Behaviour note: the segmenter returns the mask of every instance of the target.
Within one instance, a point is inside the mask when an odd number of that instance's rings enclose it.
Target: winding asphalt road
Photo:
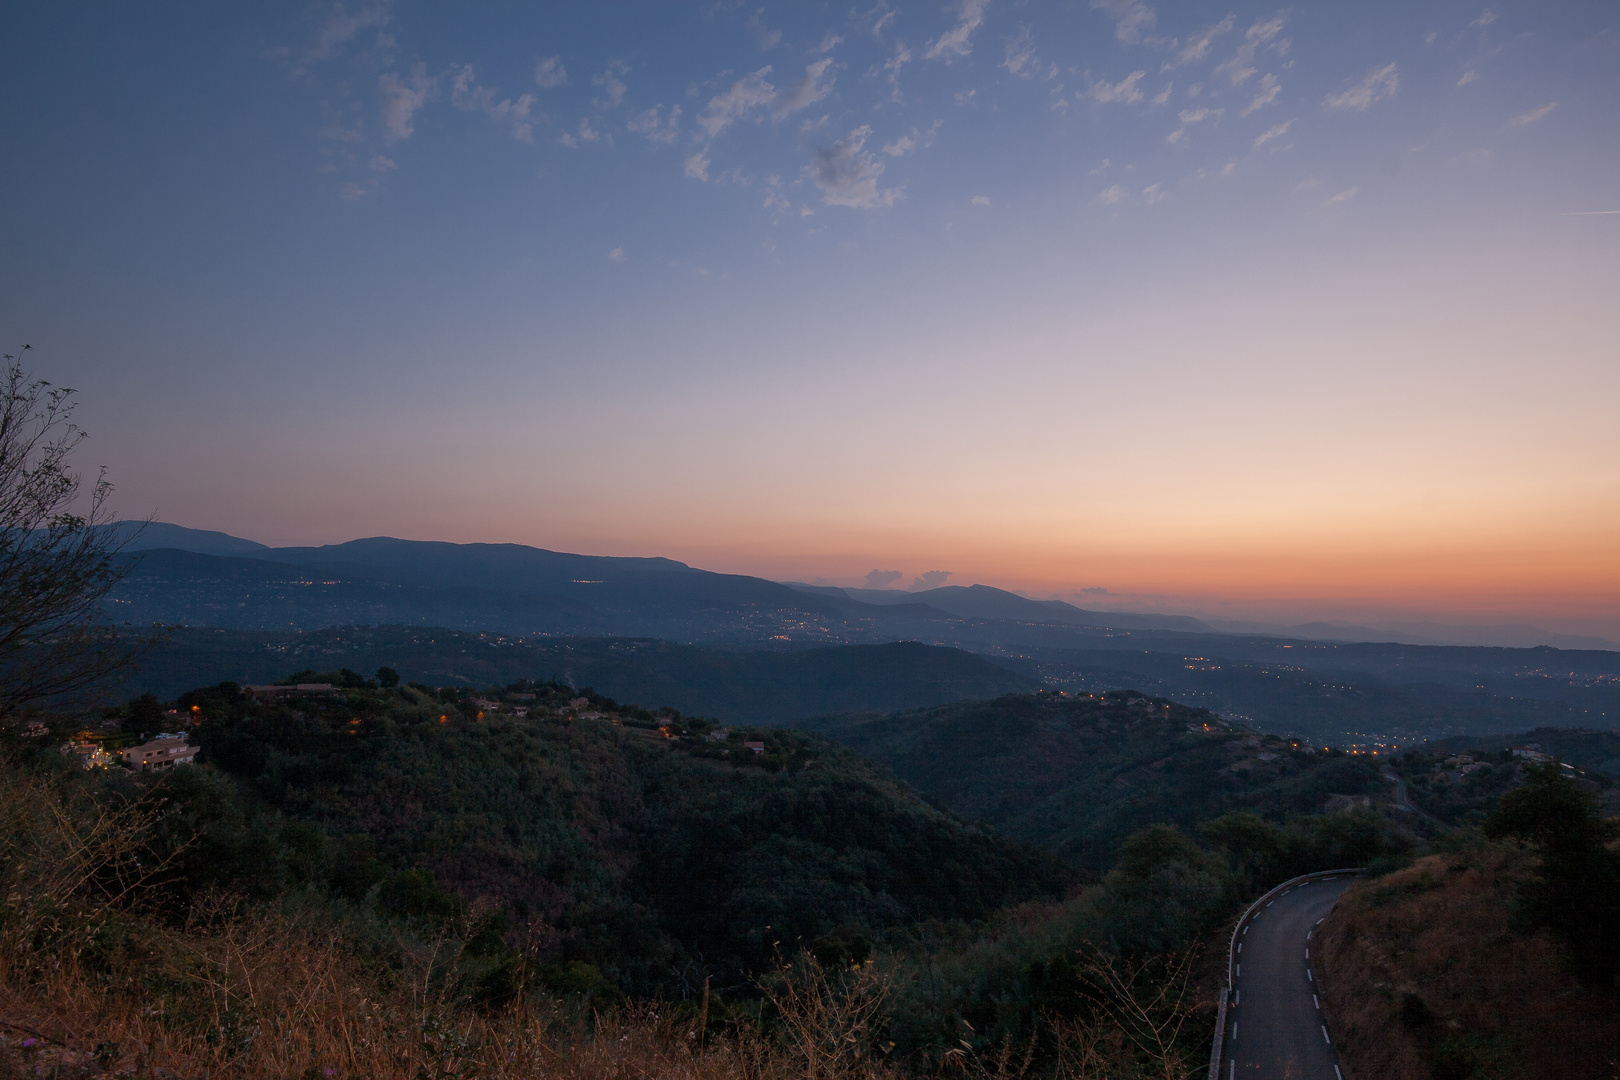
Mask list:
[[[1282,893],[1257,912],[1241,932],[1234,984],[1236,1006],[1228,1009],[1226,1080],[1341,1080],[1334,1047],[1320,1005],[1309,956],[1314,930],[1351,882],[1349,876],[1303,883]]]

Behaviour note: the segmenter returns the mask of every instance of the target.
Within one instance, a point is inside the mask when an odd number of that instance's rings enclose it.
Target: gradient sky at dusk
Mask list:
[[[1620,638],[1620,3],[1313,3],[1289,7],[1160,3],[861,0],[841,3],[7,5],[0,124],[8,159],[0,184],[0,338],[30,345],[39,373],[81,390],[92,459],[110,465],[123,512],[280,543],[321,543],[379,534],[680,558],[706,568],[855,585],[874,567],[994,584],[1089,605],[1272,619],[1515,621]]]

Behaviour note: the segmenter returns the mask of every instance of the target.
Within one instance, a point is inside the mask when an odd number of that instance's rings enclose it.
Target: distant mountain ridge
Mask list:
[[[509,632],[667,636],[676,639],[780,640],[799,644],[918,637],[954,620],[999,620],[1067,626],[1214,633],[1198,620],[1179,616],[1085,611],[1059,601],[1036,601],[984,585],[950,586],[914,593],[818,588],[701,570],[672,559],[578,555],[515,544],[465,544],[372,537],[326,546],[273,548],[224,534],[155,522],[140,527],[123,524],[130,577],[112,597],[112,608],[126,621],[218,626],[240,630],[305,629],[361,623],[428,624]]]

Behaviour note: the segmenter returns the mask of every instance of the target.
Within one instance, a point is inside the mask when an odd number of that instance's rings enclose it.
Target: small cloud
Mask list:
[[[957,57],[965,57],[971,53],[971,34],[983,23],[983,14],[990,0],[961,0],[958,11],[958,22],[955,26],[931,43],[924,57],[931,59],[943,58],[948,62]]]
[[[1294,120],[1289,120],[1271,127],[1256,138],[1253,143],[1253,147],[1257,149],[1287,134]]]
[[[378,86],[381,99],[381,115],[388,143],[408,139],[414,133],[414,116],[437,90],[437,80],[426,77],[424,64],[417,64],[410,75],[404,78],[393,72],[387,72],[380,77]]]
[[[1097,199],[1107,205],[1117,204],[1126,198],[1128,193],[1122,185],[1116,184],[1102,191],[1097,195]]]
[[[876,157],[862,149],[871,134],[871,127],[863,125],[854,129],[844,138],[816,154],[812,164],[806,168],[828,204],[863,209],[872,209],[891,205],[902,194],[899,189],[879,189],[877,181],[886,168]]]
[[[707,182],[709,178],[708,169],[711,163],[709,159],[704,152],[700,151],[687,157],[684,163],[684,172],[687,177]]]
[[[887,155],[895,157],[904,156],[916,148],[917,142],[911,135],[897,137],[898,138],[882,147],[882,152]]]
[[[663,115],[661,104],[645,110],[632,117],[627,124],[627,128],[630,132],[644,135],[648,140],[656,144],[669,145],[676,141],[679,134],[679,119],[682,111],[679,105],[672,106],[667,117]]]
[[[1554,102],[1526,111],[1511,118],[1508,122],[1511,126],[1521,127],[1535,123],[1553,111],[1557,106],[1558,102]]]
[[[1246,117],[1259,109],[1276,101],[1280,93],[1280,83],[1274,75],[1268,73],[1263,77],[1258,91],[1247,106],[1242,111],[1241,115]]]
[[[891,88],[891,100],[900,101],[899,75],[904,65],[913,59],[913,52],[902,43],[897,43],[896,52],[883,65],[882,69]]]
[[[592,127],[588,118],[581,118],[578,128],[578,137],[581,142],[598,142],[601,134]]]
[[[1465,86],[1477,80],[1477,74],[1473,69],[1464,73],[1455,84],[1458,87]]]
[[[745,25],[750,32],[759,48],[763,51],[768,51],[780,43],[783,37],[783,31],[768,29],[761,18],[761,14],[757,12],[747,18]]]
[[[1183,110],[1179,113],[1179,119],[1186,124],[1198,123],[1210,117],[1218,118],[1225,110],[1217,108],[1202,108]]]
[[[1329,197],[1326,201],[1328,205],[1346,202],[1354,198],[1357,193],[1357,188],[1352,187]]]
[[[568,81],[567,72],[559,56],[552,56],[541,60],[537,63],[534,74],[534,80],[542,88],[551,89],[564,84]]]
[[[616,262],[622,262],[625,260],[624,249],[620,246],[609,250],[606,256],[608,260]]]
[[[1186,132],[1185,128],[1178,128],[1166,137],[1167,144],[1174,145],[1182,141],[1186,137]]]
[[[982,195],[975,195],[970,200],[972,205],[988,207],[991,206],[991,200],[988,196]]]
[[[387,24],[390,18],[387,0],[381,3],[364,5],[351,12],[342,3],[336,4],[318,29],[314,40],[306,51],[305,58],[309,60],[327,59],[342,46],[357,36],[361,30],[372,28],[380,29]]]
[[[826,76],[834,61],[829,57],[814,62],[806,67],[804,75],[790,89],[780,96],[773,113],[774,119],[781,119],[793,112],[815,103],[828,96],[832,89],[834,79]]]
[[[910,587],[911,590],[926,589],[932,589],[944,585],[947,579],[951,576],[952,572],[935,570],[926,572],[916,577]]]
[[[1088,174],[1093,176],[1098,175],[1107,170],[1112,164],[1110,159],[1105,158],[1098,166],[1091,170]]]
[[[1146,202],[1150,205],[1156,204],[1162,201],[1167,197],[1167,193],[1163,189],[1161,184],[1156,183],[1150,185],[1143,189],[1142,194]]]
[[[628,88],[621,77],[629,71],[628,65],[621,61],[613,60],[603,72],[592,77],[592,84],[602,88],[604,96],[593,100],[598,107],[613,108],[622,103]]]
[[[865,576],[865,587],[873,589],[879,589],[886,588],[903,577],[903,573],[899,571],[874,569]]]
[[[1425,44],[1432,45],[1436,42],[1438,35],[1438,31],[1430,31],[1424,35],[1423,40]]]
[[[1168,103],[1172,94],[1174,85],[1173,82],[1165,85],[1161,92],[1151,99],[1151,104],[1155,106],[1162,106]]]
[[[1091,83],[1086,93],[1089,99],[1098,103],[1133,103],[1141,101],[1144,96],[1139,88],[1139,84],[1146,71],[1135,71],[1114,85],[1104,81]]]
[[[379,190],[380,186],[377,180],[372,179],[362,182],[347,182],[340,189],[341,197],[349,201],[355,201]]]
[[[1150,32],[1157,21],[1154,9],[1140,0],[1092,0],[1092,10],[1102,10],[1116,22],[1115,37],[1125,44],[1141,44],[1145,32]]]
[[[1483,28],[1487,27],[1496,21],[1500,17],[1488,8],[1482,12],[1480,16],[1470,23],[1470,27],[1477,28]]]
[[[772,67],[768,65],[739,79],[732,87],[711,99],[698,122],[712,139],[729,125],[757,108],[771,104],[776,98],[775,88],[765,79],[772,71]]]
[[[1021,28],[1019,34],[1007,42],[1004,61],[1001,66],[1015,76],[1028,79],[1036,75],[1035,50],[1031,28],[1026,25]]]
[[[1160,70],[1169,70],[1175,67],[1205,59],[1215,38],[1233,29],[1235,24],[1233,16],[1229,15],[1221,21],[1196,32],[1183,41],[1178,41],[1172,45],[1176,55]]]
[[[1398,85],[1397,65],[1393,62],[1382,67],[1373,69],[1357,84],[1337,94],[1328,94],[1324,103],[1326,108],[1363,110],[1376,101],[1395,95]]]
[[[842,43],[845,39],[829,30],[818,45],[808,51],[812,54],[824,54],[829,53],[838,45]]]
[[[1119,595],[1104,587],[1096,586],[1092,587],[1085,587],[1077,590],[1076,595],[1086,597],[1098,597]]]
[[[395,169],[398,165],[392,159],[379,154],[374,156],[370,159],[368,164],[371,169],[378,172],[387,172]]]

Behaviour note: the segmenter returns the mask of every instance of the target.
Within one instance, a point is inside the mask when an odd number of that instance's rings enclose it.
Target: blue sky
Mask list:
[[[718,569],[855,582],[876,564],[1069,596],[1105,586],[1120,603],[1235,614],[1529,616],[1620,634],[1617,251],[1620,7],[1614,4],[1324,4],[972,3],[467,5],[12,5],[2,17],[13,57],[0,76],[6,146],[0,329],[85,397],[84,418],[130,512],[282,542],[324,542],[377,533],[679,557]]]

